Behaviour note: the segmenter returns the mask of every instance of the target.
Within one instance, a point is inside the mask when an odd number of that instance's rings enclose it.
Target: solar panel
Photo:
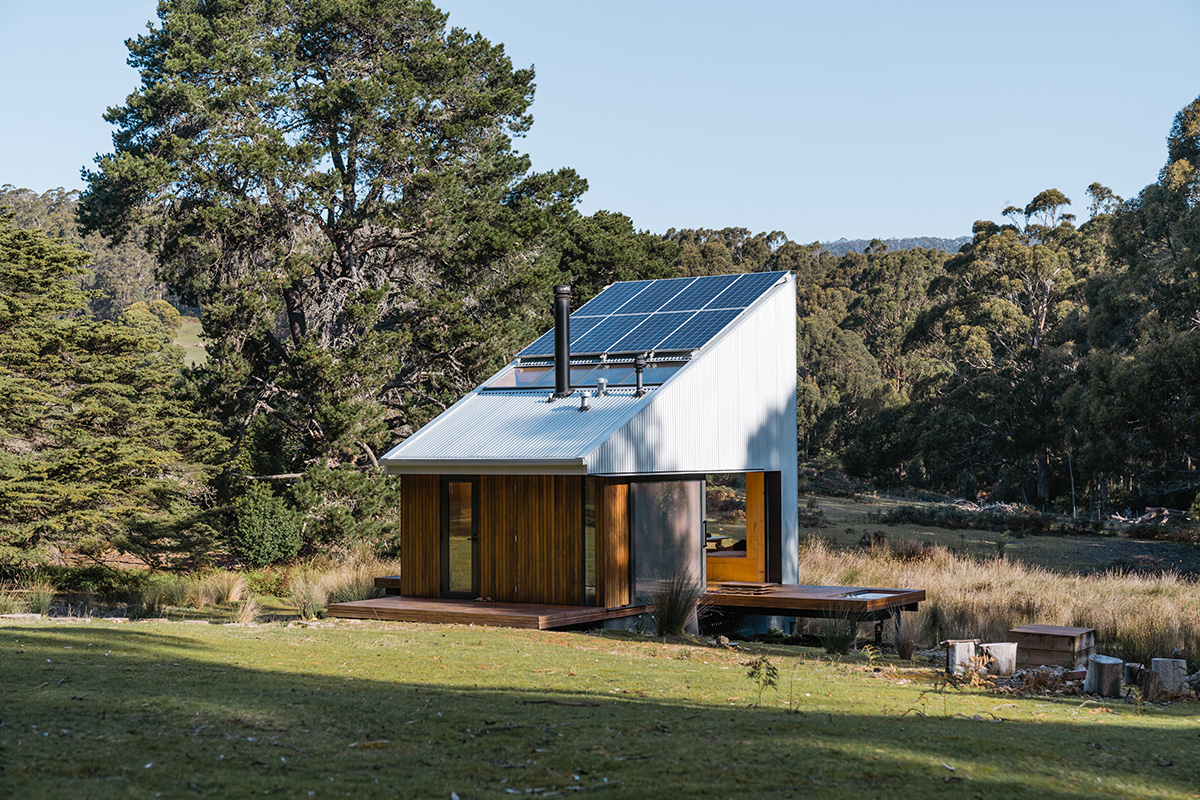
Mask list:
[[[636,353],[651,351],[688,350],[701,348],[743,311],[779,281],[785,272],[772,272],[624,282],[612,284],[571,315],[571,350],[573,354]],[[552,328],[521,352],[519,357],[546,357],[554,355],[554,332]]]
[[[614,343],[609,352],[638,352],[654,350],[658,344],[682,325],[692,316],[694,312],[677,312],[675,313],[659,313],[651,315],[639,325]]]
[[[519,353],[519,357],[546,356],[554,355],[555,344],[554,339],[555,330],[552,328]],[[570,320],[571,348],[574,349],[576,342],[604,319],[603,317],[577,317],[573,315]]]
[[[616,313],[622,314],[631,313],[652,313],[660,310],[662,306],[683,290],[696,279],[690,278],[666,279],[656,281],[620,307]]]
[[[572,342],[572,353],[599,353],[610,352],[614,344],[650,315],[644,314],[633,314],[631,315],[618,315],[602,318],[600,322],[587,333],[579,338],[578,342]]]
[[[725,327],[732,320],[741,313],[742,309],[725,309],[721,310],[704,310],[697,312],[675,331],[658,344],[657,350],[681,350],[696,349],[703,346]]]
[[[779,279],[781,273],[775,272],[769,273],[750,273],[741,275],[734,283],[718,295],[704,307],[709,309],[718,308],[745,308]]]
[[[643,280],[644,281],[621,282],[610,285],[599,294],[575,312],[572,316],[606,316],[617,311],[619,307],[639,293],[655,281]]]
[[[710,301],[733,283],[740,276],[735,275],[700,276],[659,310],[663,312],[698,310],[702,308]]]

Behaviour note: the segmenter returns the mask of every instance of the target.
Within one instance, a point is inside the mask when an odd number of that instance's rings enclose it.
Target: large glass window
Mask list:
[[[705,498],[704,521],[706,550],[711,553],[720,553],[730,557],[745,556],[747,551],[747,503],[746,476],[742,473],[707,475],[705,481]]]
[[[443,498],[445,505],[443,550],[446,566],[444,574],[446,594],[472,597],[477,594],[477,544],[475,512],[474,480],[451,480],[444,482]]]
[[[704,580],[702,553],[702,481],[668,481],[664,482],[633,482],[630,486],[632,556],[634,579],[633,591],[635,602],[648,602],[659,583],[677,573],[690,575],[700,581]]]

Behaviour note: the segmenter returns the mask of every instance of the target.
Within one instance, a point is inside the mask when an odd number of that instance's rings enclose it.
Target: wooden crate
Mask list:
[[[1095,629],[1034,624],[1021,626],[1010,630],[1008,640],[1017,644],[1016,664],[1018,668],[1042,665],[1082,668],[1086,668],[1089,657],[1095,653]]]

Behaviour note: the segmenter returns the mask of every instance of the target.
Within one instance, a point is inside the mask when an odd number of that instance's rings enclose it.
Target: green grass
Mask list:
[[[203,364],[207,359],[207,352],[201,338],[202,334],[202,326],[199,319],[189,316],[182,316],[181,321],[181,326],[175,338],[175,343],[184,349],[184,364],[189,367]]]
[[[22,623],[0,627],[0,775],[0,794],[23,798],[283,795],[290,797],[497,797],[604,789],[604,797],[693,796],[970,797],[1192,797],[1200,780],[1200,763],[1195,758],[1197,705],[1149,706],[1141,715],[1131,704],[1003,697],[974,690],[935,691],[926,674],[886,660],[877,674],[857,655],[835,663],[814,650],[761,647],[739,652],[640,639],[451,626],[332,622],[309,625],[233,626],[155,621],[131,623]],[[779,688],[759,695],[742,662],[761,652],[779,669]]]

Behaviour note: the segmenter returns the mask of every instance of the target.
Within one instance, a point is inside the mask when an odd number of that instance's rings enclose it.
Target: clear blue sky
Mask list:
[[[581,211],[624,211],[640,229],[741,226],[757,231],[782,230],[795,240],[967,234],[976,218],[997,218],[1006,205],[1023,205],[1043,188],[1064,190],[1084,217],[1087,184],[1098,180],[1128,198],[1154,179],[1165,158],[1164,140],[1176,112],[1200,93],[1200,4],[1196,0],[990,3],[774,2],[512,0],[440,0],[452,23],[504,43],[516,66],[535,65],[538,84],[531,135],[517,143],[541,170],[571,165],[591,183]],[[124,39],[143,31],[157,4],[146,0],[0,0],[0,181],[41,191],[54,187],[81,188],[79,169],[112,146],[102,112],[136,88],[137,76],[125,63]]]

